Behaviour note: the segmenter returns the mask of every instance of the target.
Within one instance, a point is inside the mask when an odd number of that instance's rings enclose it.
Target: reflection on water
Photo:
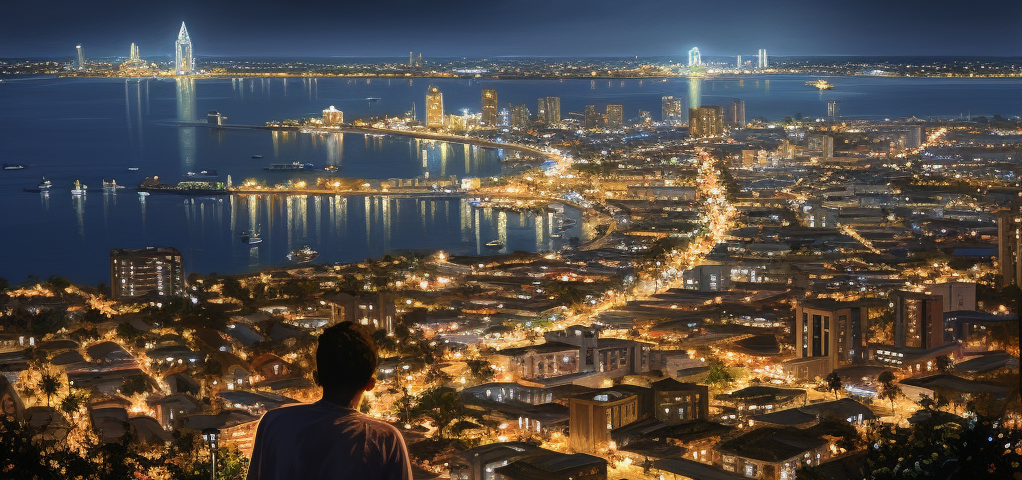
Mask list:
[[[191,78],[176,78],[176,97],[177,121],[184,123],[196,122],[195,107],[196,100],[195,89],[195,80]],[[178,146],[180,158],[181,173],[183,174],[193,170],[196,159],[196,127],[178,125]]]

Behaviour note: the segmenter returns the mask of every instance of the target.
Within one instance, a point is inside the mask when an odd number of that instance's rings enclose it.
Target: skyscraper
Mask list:
[[[136,249],[115,249],[110,251],[111,269],[111,292],[114,299],[141,297],[153,293],[160,296],[181,296],[185,290],[185,279],[183,271],[181,253],[174,248],[154,247]]]
[[[584,115],[584,129],[593,129],[597,128],[599,123],[598,116],[595,109],[595,105],[586,105]]]
[[[482,91],[481,124],[487,127],[493,127],[497,126],[498,120],[498,97],[495,90],[486,89]]]
[[[701,55],[697,47],[693,47],[692,49],[688,51],[688,66],[696,66],[701,65]]]
[[[736,99],[727,105],[724,111],[724,123],[729,126],[735,128],[743,128],[746,124],[745,108],[744,101]]]
[[[553,126],[559,125],[561,120],[560,105],[560,97],[545,97],[545,104],[546,108],[545,115],[545,120],[548,125]]]
[[[827,102],[827,115],[830,120],[836,120],[839,116],[839,100],[832,100]]]
[[[757,61],[758,65],[756,66],[760,69],[768,68],[768,58],[766,49],[759,49],[757,56]]]
[[[702,106],[695,108],[689,108],[689,125],[690,137],[694,138],[723,136],[722,108],[719,106]]]
[[[530,112],[525,104],[511,105],[511,127],[517,129],[526,129],[529,125]]]
[[[608,128],[619,128],[623,126],[623,105],[607,105],[606,110],[606,124]]]
[[[662,96],[662,122],[666,124],[675,125],[682,122],[682,99],[676,99],[672,96]]]
[[[175,43],[175,72],[179,75],[185,75],[194,73],[194,69],[192,45],[189,35],[184,22],[183,21],[178,37]]]
[[[80,71],[84,69],[84,56],[82,44],[76,45],[78,65],[77,69]]]
[[[536,120],[541,123],[546,123],[546,98],[539,98],[537,101],[537,105]]]
[[[1019,233],[1012,210],[1001,211],[997,218],[998,230],[998,256],[999,272],[1002,277],[1002,287],[1007,287],[1016,283],[1016,263],[1022,263],[1022,262],[1017,262],[1018,242]]]
[[[426,125],[429,127],[443,127],[444,108],[443,103],[443,95],[437,87],[432,85],[427,88],[426,103]]]
[[[943,298],[939,295],[929,295],[922,293],[903,291],[896,291],[891,293],[889,297],[895,308],[894,345],[900,347],[931,349],[944,345]]]
[[[743,68],[742,67],[742,57],[741,55],[737,55],[736,67],[739,69]]]

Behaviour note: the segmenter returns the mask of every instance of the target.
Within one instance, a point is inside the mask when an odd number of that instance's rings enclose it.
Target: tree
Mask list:
[[[707,373],[706,382],[720,389],[724,389],[731,385],[735,379],[729,368],[721,362],[717,360],[711,360],[710,365],[710,371]]]
[[[954,368],[954,362],[946,355],[940,355],[935,358],[935,363],[937,370],[941,372],[946,374],[951,372]]]
[[[236,298],[246,304],[250,299],[250,294],[248,290],[242,286],[239,280],[233,277],[224,277],[222,281],[222,293],[229,297]]]
[[[445,440],[445,431],[454,421],[468,416],[468,411],[462,402],[458,392],[449,387],[439,386],[426,391],[418,397],[418,402],[411,412],[413,416],[430,419],[436,428],[436,437],[441,440]]]
[[[72,286],[71,282],[66,278],[54,275],[48,278],[47,282],[51,290],[55,293],[59,295],[65,293],[66,289]]]
[[[889,400],[891,404],[892,416],[894,413],[894,402],[902,393],[901,389],[896,385],[894,373],[886,369],[878,375],[877,380],[880,385],[880,392],[878,392],[878,398]]]
[[[121,393],[126,396],[132,396],[136,394],[142,394],[146,392],[150,389],[150,384],[148,378],[143,374],[137,374],[125,378],[120,388]]]
[[[62,385],[62,382],[57,374],[49,372],[44,372],[41,377],[41,379],[38,383],[38,387],[42,393],[47,397],[47,406],[50,406],[51,400],[59,391]]]
[[[835,395],[835,399],[839,398],[838,397],[838,392],[843,388],[843,384],[839,374],[838,375],[836,371],[832,371],[826,376],[825,381],[827,385],[828,390],[832,391]]]

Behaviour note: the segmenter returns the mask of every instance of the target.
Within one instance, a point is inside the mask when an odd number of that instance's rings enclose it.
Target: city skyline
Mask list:
[[[178,22],[187,22],[202,48],[195,57],[252,56],[401,57],[410,49],[424,52],[424,57],[514,57],[683,56],[693,46],[709,57],[743,55],[751,58],[763,47],[775,56],[981,56],[1012,56],[1020,54],[1019,43],[1011,38],[1012,20],[1022,14],[1022,6],[1005,1],[985,2],[984,8],[948,13],[954,6],[949,2],[901,2],[893,6],[875,0],[826,6],[802,0],[791,0],[768,6],[745,2],[725,7],[652,2],[623,5],[606,2],[594,6],[571,0],[548,4],[489,2],[482,4],[463,2],[440,9],[400,0],[384,16],[367,6],[342,4],[311,3],[289,11],[270,8],[270,4],[248,3],[243,10],[231,5],[182,2],[141,7],[127,2],[112,2],[104,8],[74,4],[14,4],[4,7],[14,18],[25,18],[0,32],[0,57],[71,57],[78,43],[92,56],[116,56],[131,42],[152,56],[170,55]],[[513,41],[505,34],[492,34],[493,26],[520,33]],[[530,15],[537,9],[548,13],[540,16]],[[448,35],[429,35],[439,29]]]

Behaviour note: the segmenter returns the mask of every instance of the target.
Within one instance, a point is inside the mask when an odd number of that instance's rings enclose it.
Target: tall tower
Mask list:
[[[545,114],[545,120],[548,125],[553,126],[559,125],[561,121],[560,102],[560,97],[546,97],[545,100],[546,107]]]
[[[498,123],[498,98],[496,90],[487,89],[482,90],[482,97],[481,101],[482,105],[482,109],[481,122],[483,126],[490,127],[495,127]]]
[[[697,47],[693,47],[688,53],[688,66],[696,66],[701,65],[701,55]]]
[[[76,45],[78,64],[78,70],[80,71],[84,70],[84,56],[82,44]]]
[[[828,101],[827,108],[827,115],[830,120],[836,120],[839,116],[839,100],[832,100]]]
[[[426,125],[429,127],[443,127],[443,122],[444,111],[443,104],[443,93],[435,86],[429,86],[426,97]]]
[[[182,22],[181,28],[177,39],[175,43],[175,73],[179,75],[185,75],[194,73],[194,68],[192,48],[192,44],[184,22]]]
[[[759,49],[757,56],[757,67],[760,69],[764,69],[768,67],[768,58],[766,49]]]

